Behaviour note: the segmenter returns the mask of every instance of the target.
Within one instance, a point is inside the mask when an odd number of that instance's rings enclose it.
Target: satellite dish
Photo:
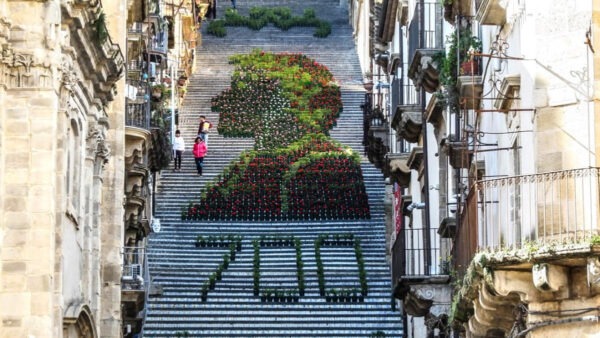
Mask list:
[[[159,233],[161,229],[160,219],[156,218],[153,218],[151,223],[151,227],[153,231],[154,232]]]

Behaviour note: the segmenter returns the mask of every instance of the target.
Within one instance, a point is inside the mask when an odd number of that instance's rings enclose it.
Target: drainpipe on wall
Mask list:
[[[428,146],[427,125],[427,121],[425,113],[426,109],[426,95],[425,91],[422,87],[420,91],[421,95],[422,129],[423,137],[423,155],[424,177],[424,199],[425,204],[424,235],[424,267],[426,275],[431,274],[431,257],[430,210],[429,186]],[[425,11],[421,10],[419,14],[419,19],[421,24],[425,22]],[[420,34],[420,46],[425,46],[425,35],[423,31]],[[425,2],[424,0],[419,0],[421,8],[423,10]]]

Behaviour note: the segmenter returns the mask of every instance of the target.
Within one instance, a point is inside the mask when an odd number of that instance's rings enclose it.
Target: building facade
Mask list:
[[[199,1],[177,1],[161,0],[141,1],[129,0],[127,10],[125,129],[125,186],[125,206],[122,249],[123,256],[122,293],[123,337],[134,337],[142,332],[146,298],[153,292],[152,277],[148,274],[146,253],[147,237],[151,231],[159,231],[160,220],[153,217],[153,197],[160,179],[160,172],[171,167],[173,131],[177,128],[179,107],[185,96],[188,79],[193,69],[199,19],[206,13],[206,4]]]
[[[2,267],[0,271],[1,335],[5,337],[120,337],[120,286],[121,264],[124,139],[124,59],[121,48],[123,42],[114,37],[124,37],[124,21],[118,1],[103,5],[98,1],[77,0],[68,2],[50,0],[46,1],[0,1],[1,76],[0,81],[0,159],[0,259]]]
[[[363,65],[373,77],[365,82],[365,153],[389,180],[387,229],[394,298],[398,298],[408,337],[447,337],[453,334],[469,337],[523,336],[540,337],[563,336],[567,333],[583,336],[598,332],[597,274],[598,194],[596,92],[596,41],[598,1],[571,2],[567,1],[408,1],[376,0],[355,2],[350,17],[361,17],[361,11],[369,11],[372,21],[354,25],[359,53],[370,57]]]

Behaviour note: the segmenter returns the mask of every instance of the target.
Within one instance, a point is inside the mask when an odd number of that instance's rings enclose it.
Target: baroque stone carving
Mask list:
[[[91,126],[89,130],[86,141],[87,147],[87,155],[92,158],[96,158],[97,157],[102,159],[102,163],[103,165],[107,163],[111,153],[111,151],[109,147],[105,141],[103,132],[95,126]]]
[[[45,89],[52,88],[52,73],[48,66],[36,63],[32,55],[18,53],[10,49],[3,49],[0,62],[0,82],[6,85],[8,89],[17,88],[32,88]]]
[[[591,286],[596,284],[596,285],[600,283],[600,259],[597,257],[591,257],[587,259],[587,277],[588,285]]]
[[[63,86],[69,91],[73,91],[73,87],[77,84],[78,78],[77,80],[77,75],[73,67],[71,60],[64,57],[61,64],[61,74],[62,76],[61,81]]]

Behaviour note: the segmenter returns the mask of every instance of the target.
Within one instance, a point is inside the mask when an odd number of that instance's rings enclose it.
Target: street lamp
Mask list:
[[[175,139],[175,80],[175,75],[176,73],[177,75],[179,62],[175,60],[171,59],[166,59],[170,62],[174,63],[171,67],[171,123],[171,143],[173,146]]]

